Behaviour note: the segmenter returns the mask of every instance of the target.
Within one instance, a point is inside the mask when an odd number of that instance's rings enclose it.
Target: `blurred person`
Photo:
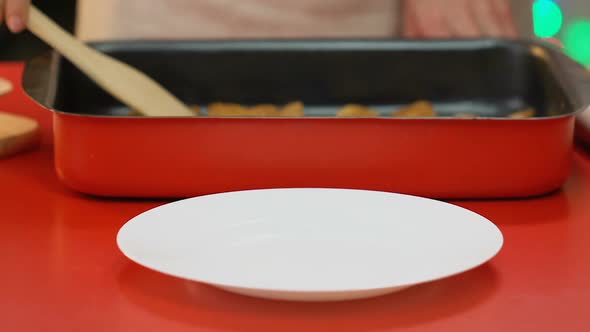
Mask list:
[[[321,37],[329,38],[380,37],[437,38],[462,37],[517,37],[517,30],[514,17],[515,6],[530,6],[530,0],[314,0],[284,1],[278,0],[83,0],[78,0],[78,14],[77,35],[86,40],[111,39],[166,38],[170,39],[245,38],[274,38]],[[12,32],[18,33],[25,29],[30,0],[0,0],[0,16],[5,21]]]

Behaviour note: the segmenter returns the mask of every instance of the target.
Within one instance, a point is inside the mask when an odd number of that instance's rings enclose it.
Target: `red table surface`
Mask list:
[[[505,237],[505,244],[499,255],[487,264],[461,275],[414,287],[398,293],[368,300],[327,304],[306,304],[261,300],[234,295],[199,284],[166,276],[141,267],[129,261],[118,251],[115,241],[116,232],[128,219],[165,201],[106,200],[82,196],[63,187],[56,177],[52,162],[50,114],[26,98],[20,88],[21,64],[0,64],[0,76],[12,79],[17,90],[10,95],[0,97],[0,110],[34,116],[42,123],[45,140],[39,149],[0,161],[0,242],[2,257],[0,268],[0,331],[347,331],[587,331],[590,314],[590,156],[582,150],[576,151],[572,176],[561,192],[535,199],[504,201],[465,201],[456,203],[484,215],[498,225]]]

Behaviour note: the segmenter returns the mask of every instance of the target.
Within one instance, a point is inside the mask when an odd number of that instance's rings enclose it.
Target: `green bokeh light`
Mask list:
[[[574,59],[586,66],[590,65],[590,20],[576,20],[567,26],[563,36],[563,43],[567,54]]]
[[[536,0],[533,6],[534,31],[537,36],[543,38],[547,38],[554,37],[561,29],[563,22],[563,14],[561,9],[558,4],[551,0]]]

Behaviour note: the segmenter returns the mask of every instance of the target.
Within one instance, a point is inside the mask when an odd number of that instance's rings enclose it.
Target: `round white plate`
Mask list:
[[[496,226],[482,216],[460,207],[442,202],[413,196],[372,191],[329,189],[274,189],[233,192],[197,197],[164,205],[141,214],[124,225],[117,235],[118,246],[127,257],[145,267],[170,275],[203,283],[244,295],[275,299],[309,301],[328,301],[364,298],[390,293],[410,286],[454,275],[483,264],[497,254],[503,243],[502,234]]]

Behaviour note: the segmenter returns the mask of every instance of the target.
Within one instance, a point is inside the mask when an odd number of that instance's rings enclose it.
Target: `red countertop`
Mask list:
[[[345,303],[319,304],[288,303],[254,299],[231,294],[202,285],[166,276],[138,266],[128,260],[118,251],[115,241],[116,232],[128,219],[165,201],[106,200],[79,195],[64,188],[56,177],[52,163],[51,114],[25,98],[20,88],[21,64],[0,64],[0,76],[14,80],[16,91],[0,98],[0,110],[36,117],[42,125],[45,139],[38,149],[0,161],[0,246],[3,258],[0,267],[0,330],[5,331],[358,331],[586,331],[590,316],[590,154],[578,148],[571,177],[562,191],[544,197],[526,200],[454,202],[487,217],[499,226],[505,237],[505,244],[500,254],[487,264],[469,272],[439,281],[414,287],[385,297]]]

